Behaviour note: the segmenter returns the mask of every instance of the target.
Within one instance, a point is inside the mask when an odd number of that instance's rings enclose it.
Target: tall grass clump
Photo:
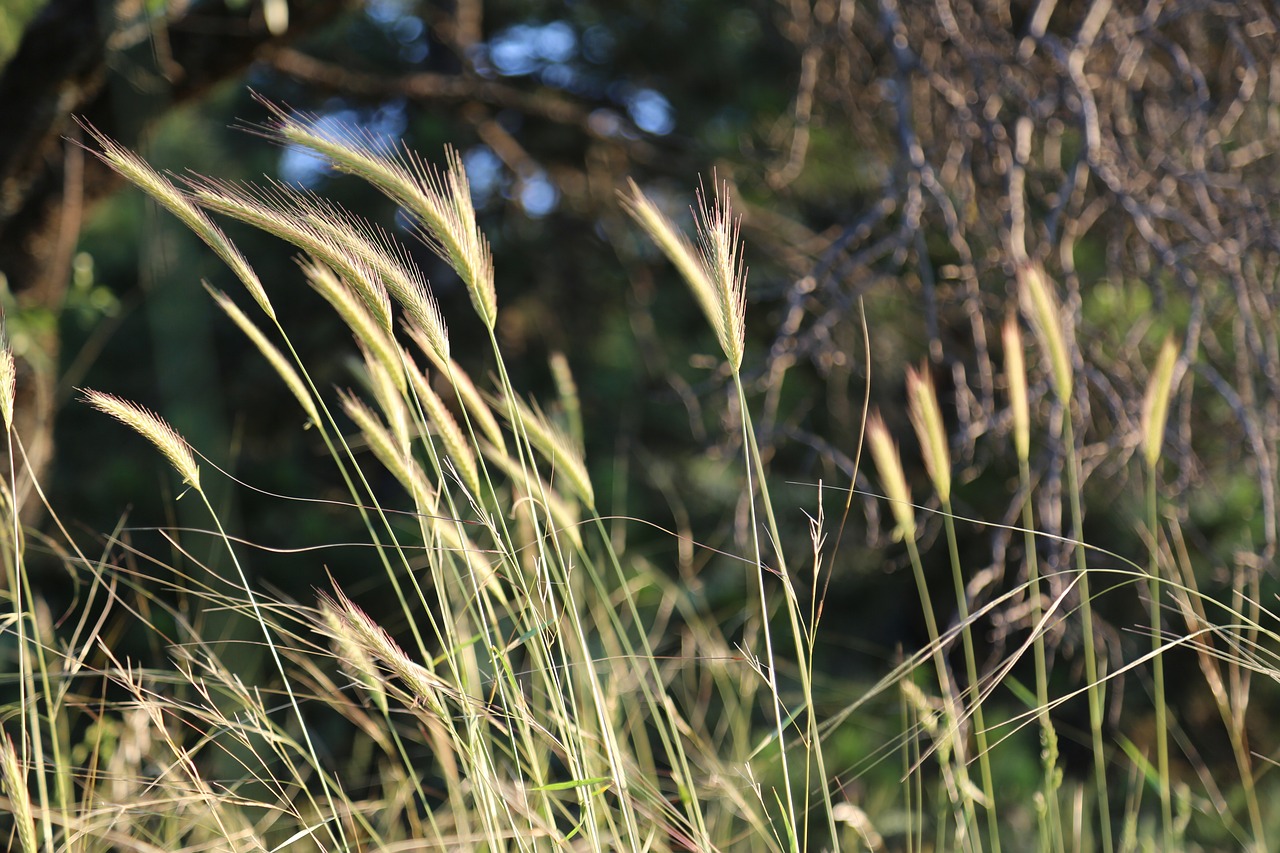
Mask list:
[[[248,569],[244,542],[207,494],[221,472],[159,414],[105,390],[84,389],[82,400],[154,446],[209,518],[206,531],[233,574],[224,577],[187,545],[192,531],[163,530],[169,558],[153,555],[123,529],[106,534],[91,553],[35,484],[53,532],[23,530],[12,495],[24,454],[13,428],[13,356],[0,347],[0,407],[10,452],[4,499],[4,651],[14,663],[0,718],[0,778],[9,844],[17,850],[713,850],[1178,848],[1196,831],[1265,847],[1263,800],[1244,723],[1250,672],[1274,674],[1275,621],[1253,596],[1222,603],[1198,588],[1190,551],[1172,515],[1160,522],[1157,486],[1167,413],[1185,363],[1171,342],[1161,350],[1141,413],[1147,565],[1085,545],[1075,418],[1080,405],[1070,330],[1044,271],[1026,266],[1016,273],[1023,316],[1043,357],[1041,370],[1028,369],[1017,311],[1002,326],[1009,430],[1017,465],[1009,539],[1020,539],[1025,573],[986,600],[976,597],[964,536],[998,526],[964,517],[969,477],[930,370],[906,369],[905,418],[881,408],[866,417],[865,440],[880,488],[868,505],[886,510],[913,581],[886,572],[877,583],[912,586],[905,608],[922,618],[925,638],[869,678],[831,677],[829,581],[852,561],[829,546],[824,483],[815,483],[811,507],[782,507],[759,429],[747,323],[747,272],[739,217],[726,182],[696,193],[689,233],[636,182],[621,190],[621,205],[638,226],[630,250],[655,250],[679,272],[718,345],[743,519],[738,538],[719,548],[673,540],[672,550],[697,548],[741,589],[741,615],[714,611],[705,592],[662,568],[651,544],[635,549],[602,494],[568,352],[550,362],[558,401],[536,401],[515,385],[499,336],[501,276],[477,219],[461,158],[449,150],[439,168],[414,153],[271,106],[264,136],[312,150],[381,191],[412,217],[418,234],[466,288],[479,343],[493,371],[469,376],[429,284],[396,237],[325,200],[287,185],[165,175],[88,127],[101,159],[190,227],[231,269],[245,294],[205,286],[215,306],[272,369],[347,494],[327,506],[357,520],[368,568],[364,585],[324,581],[323,562],[306,549],[292,555],[319,587],[307,602],[265,591]],[[217,215],[261,229],[298,251],[297,275],[340,319],[351,372],[346,387],[328,388],[295,347],[294,319],[212,218]],[[1162,659],[1172,649],[1195,655],[1231,742],[1249,827],[1244,830],[1226,797],[1194,796],[1178,766],[1177,719]],[[1105,571],[1116,583],[1104,594],[1121,605],[1147,590],[1141,649],[1110,666],[1099,648],[1090,577]],[[1105,729],[1105,706],[1125,675],[1151,669],[1155,764],[1129,737]],[[80,609],[56,619],[31,583],[32,555],[55,560],[80,584]],[[1064,468],[1073,526],[1066,537],[1039,533],[1033,496],[1054,465]],[[270,666],[261,672],[238,647],[201,631],[205,614],[228,612],[249,622]],[[1058,745],[1070,736],[1091,753],[1088,774],[1069,774]],[[994,624],[1014,638],[999,661],[982,654]],[[1064,705],[1087,702],[1088,732],[1060,723]],[[1071,552],[1071,571],[1049,574],[1040,559],[1053,548]],[[1056,637],[1079,633],[1082,675]],[[155,653],[139,660],[120,639],[140,634]],[[940,529],[947,554],[937,561],[927,548]],[[1044,423],[1046,452],[1038,457],[1034,430]],[[804,537],[787,522],[805,511]]]

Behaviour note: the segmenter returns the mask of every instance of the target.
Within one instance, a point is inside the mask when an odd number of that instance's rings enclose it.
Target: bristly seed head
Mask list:
[[[1009,401],[1013,423],[1013,435],[1015,450],[1019,460],[1024,463],[1029,460],[1029,440],[1030,428],[1029,405],[1022,339],[1016,316],[1011,310],[1004,322],[1002,332],[1006,378],[1008,385]]]
[[[908,413],[917,435],[927,471],[941,500],[946,504],[950,502],[951,475],[948,441],[934,385],[926,366],[919,371],[907,366],[907,384],[909,404]]]
[[[1038,266],[1024,264],[1018,267],[1018,283],[1023,309],[1029,318],[1038,338],[1054,379],[1054,389],[1061,403],[1069,408],[1072,396],[1073,372],[1064,329],[1067,325],[1060,306],[1044,273]]]
[[[82,392],[84,400],[95,408],[115,418],[136,431],[160,450],[182,477],[185,482],[198,491],[200,490],[199,471],[189,446],[169,424],[153,412],[141,406],[114,396],[90,389]]]
[[[1178,348],[1172,335],[1168,335],[1163,343],[1145,393],[1142,412],[1142,442],[1145,462],[1150,470],[1154,470],[1161,454],[1170,401],[1174,385],[1173,381],[1178,355]]]
[[[896,444],[891,437],[880,414],[877,410],[868,416],[866,428],[866,439],[874,462],[896,523],[894,534],[896,538],[909,538],[915,535],[915,521],[914,512]]]

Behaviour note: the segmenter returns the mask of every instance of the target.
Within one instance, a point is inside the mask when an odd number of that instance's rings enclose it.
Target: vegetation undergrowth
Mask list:
[[[987,524],[955,512],[947,423],[928,369],[908,372],[908,409],[934,494],[917,504],[884,416],[868,412],[865,437],[899,538],[905,545],[928,638],[855,696],[834,688],[819,666],[826,587],[836,559],[825,499],[848,505],[853,492],[816,482],[811,506],[777,506],[753,422],[746,359],[746,267],[727,185],[698,194],[693,240],[635,183],[621,193],[621,204],[685,279],[720,344],[730,389],[725,417],[738,430],[746,521],[740,552],[715,555],[740,564],[749,612],[726,623],[693,588],[628,544],[596,494],[571,380],[558,382],[562,398],[546,408],[514,388],[497,332],[500,288],[459,157],[449,152],[443,169],[359,135],[327,133],[311,119],[273,107],[269,138],[310,149],[378,188],[414,217],[420,235],[464,282],[493,354],[494,375],[478,382],[452,357],[449,330],[423,276],[394,236],[311,194],[277,183],[254,186],[164,175],[91,129],[104,161],[188,225],[225,261],[245,288],[257,316],[211,287],[212,300],[270,364],[323,444],[364,527],[380,595],[331,586],[306,603],[267,594],[240,566],[241,543],[201,486],[219,475],[158,414],[104,391],[84,390],[83,399],[154,443],[205,510],[235,574],[176,568],[111,534],[100,554],[85,553],[47,505],[59,537],[22,530],[12,497],[23,450],[12,429],[14,360],[0,357],[0,397],[10,449],[6,496],[4,653],[13,663],[1,721],[0,766],[14,850],[571,849],[624,850],[992,849],[1174,849],[1231,842],[1268,849],[1259,773],[1245,730],[1252,675],[1275,676],[1276,622],[1253,585],[1225,604],[1200,591],[1178,524],[1160,513],[1160,459],[1169,404],[1193,355],[1164,343],[1142,409],[1146,565],[1084,543],[1072,337],[1043,269],[1017,266],[1023,322],[1012,309],[1002,335],[1021,515],[1023,577],[992,602],[974,602],[956,527]],[[257,226],[299,248],[301,273],[349,327],[360,365],[353,390],[323,390],[291,341],[287,315],[209,213]],[[1233,753],[1243,805],[1172,766],[1164,655],[1180,647],[1196,658]],[[1097,643],[1092,598],[1146,596],[1149,642],[1141,654],[1118,662]],[[1071,536],[1036,532],[1033,426],[1041,421],[1067,483]],[[1152,671],[1155,752],[1107,724],[1107,700],[1125,675]],[[26,567],[33,548],[57,554],[82,587],[77,612],[56,620],[32,589]],[[1089,773],[1067,773],[1056,712],[1082,700],[1088,708]],[[939,604],[922,549],[922,518],[941,516],[954,608]],[[1024,612],[1017,648],[999,661],[984,660],[982,632],[995,613]],[[203,635],[194,613],[224,609],[255,626],[256,636],[235,646]],[[112,647],[121,619],[152,633],[169,663],[134,661]],[[1050,391],[1033,410],[1021,328],[1031,328]],[[1083,679],[1053,677],[1064,635],[1079,640]],[[863,755],[845,749],[846,733],[863,725],[890,732]],[[1002,767],[1032,755],[1033,788],[1013,789]],[[809,542],[789,541],[779,516],[808,513]]]

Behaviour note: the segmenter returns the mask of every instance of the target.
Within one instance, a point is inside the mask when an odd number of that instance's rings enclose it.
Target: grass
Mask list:
[[[55,534],[24,530],[6,499],[4,647],[10,699],[0,714],[0,765],[10,846],[21,851],[540,849],[656,850],[989,849],[1175,849],[1229,842],[1267,850],[1263,803],[1271,790],[1249,745],[1246,714],[1254,675],[1275,677],[1276,622],[1245,581],[1227,604],[1201,591],[1182,529],[1160,510],[1160,459],[1169,401],[1185,380],[1187,355],[1165,344],[1142,411],[1146,565],[1084,543],[1072,343],[1043,270],[1021,270],[1022,314],[1034,333],[1052,392],[1032,405],[1020,321],[1010,312],[1003,336],[1021,519],[1024,575],[990,602],[973,598],[956,529],[984,524],[956,514],[946,423],[928,370],[908,374],[909,409],[934,494],[916,501],[883,416],[870,413],[865,435],[897,536],[906,549],[929,642],[906,651],[854,697],[833,688],[818,662],[827,636],[825,592],[837,557],[824,501],[840,489],[816,484],[811,507],[776,506],[742,371],[747,354],[744,253],[726,185],[699,194],[692,240],[633,183],[620,202],[682,275],[720,344],[733,391],[727,416],[740,432],[740,480],[747,520],[741,551],[714,558],[741,567],[745,614],[726,625],[698,590],[631,550],[597,495],[569,362],[553,363],[560,400],[546,409],[513,387],[496,333],[500,291],[459,158],[446,154],[444,169],[354,135],[326,136],[314,122],[273,107],[268,136],[313,149],[382,191],[415,216],[423,238],[458,274],[486,331],[496,373],[478,383],[452,358],[448,328],[424,280],[391,235],[331,205],[285,186],[249,187],[198,177],[176,182],[97,134],[101,158],[189,225],[238,275],[256,314],[211,288],[212,299],[268,362],[328,451],[381,576],[376,608],[336,585],[305,603],[256,588],[202,483],[219,476],[158,414],[102,391],[84,391],[84,400],[154,444],[199,501],[236,574],[227,580],[195,563],[174,532],[167,536],[184,569],[110,535],[101,554],[86,554],[45,501]],[[345,322],[360,363],[353,390],[323,393],[297,354],[270,294],[208,212],[259,226],[300,249],[300,273]],[[1165,729],[1178,723],[1166,697],[1164,657],[1173,647],[1194,657],[1233,751],[1237,781],[1175,770]],[[1065,470],[1073,533],[1054,537],[1036,530],[1033,428],[1046,412],[1051,464]],[[1128,733],[1105,726],[1105,701],[1123,675],[1154,673],[1155,761]],[[1145,593],[1149,622],[1142,651],[1118,662],[1096,643],[1093,596],[1136,601]],[[79,610],[55,623],[29,581],[31,549],[56,554],[83,587]],[[1088,706],[1091,774],[1070,774],[1060,754],[1059,713],[1082,699]],[[201,635],[199,612],[231,611],[256,626],[251,652]],[[937,604],[922,542],[940,515],[954,605]],[[980,666],[982,633],[996,615],[1024,613],[1013,652]],[[13,360],[0,358],[0,399],[13,465],[23,458],[12,424]],[[150,634],[162,654],[136,661],[114,647],[125,623]],[[808,541],[788,540],[778,516],[808,513]],[[1062,636],[1078,637],[1085,677],[1072,682]],[[1197,731],[1180,729],[1180,764],[1195,764]],[[1033,782],[1020,788],[1006,769],[1031,756]],[[868,726],[889,734],[851,753],[849,739]],[[1073,562],[1046,573],[1041,558],[1070,554]],[[269,668],[247,666],[264,649]],[[374,488],[388,474],[398,489]]]

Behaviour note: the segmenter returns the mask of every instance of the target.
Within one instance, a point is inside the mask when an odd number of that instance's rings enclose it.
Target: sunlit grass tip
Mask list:
[[[446,148],[446,166],[444,171],[423,161],[416,153],[381,140],[367,130],[349,126],[333,129],[321,126],[317,117],[290,112],[263,99],[259,99],[274,116],[266,135],[313,150],[327,158],[335,168],[366,180],[416,217],[428,245],[455,269],[466,285],[475,310],[491,331],[496,323],[497,305],[492,254],[487,240],[478,227],[469,184],[460,156],[453,148]]]
[[[1160,458],[1170,402],[1173,390],[1173,380],[1178,354],[1178,348],[1172,335],[1168,335],[1163,343],[1144,395],[1141,423],[1143,455],[1148,468],[1154,470]]]
[[[514,430],[522,430],[532,444],[551,465],[557,476],[561,477],[587,509],[593,509],[595,505],[595,496],[589,473],[580,448],[539,410],[528,405],[517,397],[510,397],[509,401],[520,422],[511,424]]]
[[[205,287],[219,307],[250,340],[278,374],[313,423],[320,423],[319,413],[309,389],[293,366],[275,346],[268,340],[263,332],[223,293],[212,287],[206,282]]]
[[[38,850],[32,806],[26,775],[11,738],[0,730],[0,779],[3,783],[3,788],[8,797],[13,824],[19,840],[19,849],[25,853],[34,853]]]
[[[948,443],[934,384],[927,368],[918,371],[909,365],[907,369],[908,413],[920,443],[926,468],[940,499],[945,503],[950,502],[951,466]]]
[[[208,245],[231,269],[266,315],[274,320],[276,316],[266,292],[256,274],[242,254],[202,210],[170,181],[136,154],[120,145],[81,119],[80,126],[97,142],[102,151],[89,150],[108,166],[172,213]]]
[[[1053,377],[1055,393],[1064,405],[1070,405],[1073,385],[1073,372],[1064,329],[1066,325],[1061,306],[1052,290],[1050,283],[1040,267],[1029,263],[1018,266],[1018,280],[1020,300],[1045,353]]]
[[[747,272],[742,253],[743,247],[740,237],[740,217],[733,214],[727,182],[715,183],[714,195],[710,200],[700,187],[698,194],[697,220],[699,242],[706,274],[714,286],[714,309],[720,318],[713,322],[730,365],[736,371],[740,369],[745,349],[745,287]]]
[[[191,450],[185,441],[167,422],[146,408],[109,394],[87,389],[82,392],[83,400],[100,411],[113,417],[134,430],[152,443],[168,460],[182,477],[184,482],[199,491],[199,470]]]
[[[1022,338],[1016,315],[1011,311],[1006,317],[1002,330],[1006,380],[1008,384],[1009,403],[1013,424],[1012,431],[1016,455],[1022,463],[1029,460],[1030,422],[1028,392]]]
[[[894,534],[896,538],[913,538],[916,530],[914,510],[902,467],[897,444],[891,437],[883,419],[877,410],[868,415],[865,437],[896,523]]]
[[[642,191],[633,180],[621,199],[624,208],[675,266],[688,285],[708,321],[733,369],[740,369],[744,349],[745,309],[745,267],[742,261],[738,219],[733,216],[726,188],[717,188],[713,201],[709,202],[700,190],[698,197],[699,205],[695,214],[699,244],[698,249]]]
[[[14,406],[16,390],[16,367],[14,357],[6,341],[0,340],[0,414],[3,418],[6,431],[11,430],[13,425]]]

